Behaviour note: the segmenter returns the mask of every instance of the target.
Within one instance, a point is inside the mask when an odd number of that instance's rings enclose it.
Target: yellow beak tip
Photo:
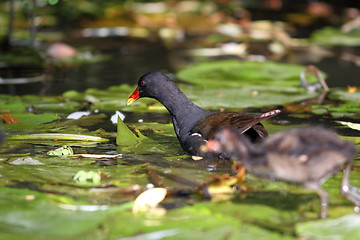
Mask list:
[[[126,103],[126,105],[129,105],[136,101],[136,100],[137,99],[129,98]]]

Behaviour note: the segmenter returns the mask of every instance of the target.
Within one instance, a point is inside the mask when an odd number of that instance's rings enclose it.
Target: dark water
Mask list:
[[[193,64],[194,60],[188,57],[184,57],[183,50],[174,48],[169,51],[160,40],[153,40],[113,37],[115,38],[85,38],[71,39],[67,42],[73,46],[78,47],[87,46],[92,48],[93,54],[103,54],[109,57],[108,60],[98,63],[67,67],[52,67],[45,70],[48,80],[46,84],[40,83],[23,84],[10,87],[7,85],[0,85],[0,93],[22,94],[36,94],[55,95],[60,94],[68,90],[84,91],[88,88],[96,88],[103,89],[123,83],[135,84],[140,76],[145,73],[151,71],[162,71],[166,73],[173,73],[185,66]],[[291,62],[303,65],[312,64],[316,66],[327,74],[327,82],[330,87],[345,87],[349,85],[359,85],[360,68],[356,64],[341,59],[342,54],[347,53],[356,54],[360,52],[359,49],[351,48],[335,48],[331,49],[326,49],[333,55],[322,58],[319,62],[312,61],[315,54],[310,49],[295,53],[295,58]],[[33,70],[38,73],[38,68]]]

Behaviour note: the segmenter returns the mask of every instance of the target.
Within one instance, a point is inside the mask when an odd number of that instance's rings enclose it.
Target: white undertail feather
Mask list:
[[[264,113],[259,117],[263,118],[271,116],[273,116],[280,113],[281,111],[277,109],[275,110],[269,111],[265,113]]]

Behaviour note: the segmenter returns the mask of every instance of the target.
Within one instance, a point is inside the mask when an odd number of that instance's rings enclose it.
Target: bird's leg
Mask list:
[[[344,172],[342,181],[341,190],[342,194],[349,200],[353,202],[356,206],[356,208],[359,208],[360,204],[360,188],[355,187],[351,185],[350,184],[350,174],[352,162],[350,160],[346,165]]]
[[[316,191],[320,198],[321,209],[320,216],[322,218],[327,218],[328,199],[328,193],[322,188],[318,184],[314,184],[315,183],[311,184],[307,184],[306,187],[306,188],[311,190]]]
[[[318,193],[319,197],[320,195],[321,206],[321,210],[320,217],[323,218],[327,218],[328,199],[328,194],[323,188],[319,187],[320,188],[314,190]]]

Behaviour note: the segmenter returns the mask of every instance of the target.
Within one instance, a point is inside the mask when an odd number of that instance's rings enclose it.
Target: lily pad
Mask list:
[[[348,117],[357,118],[360,114],[360,107],[359,103],[351,102],[346,102],[348,103],[344,103],[336,105],[325,104],[321,105],[312,105],[312,111],[313,113],[322,115],[325,114],[330,114],[334,117]]]
[[[44,194],[25,189],[7,188],[1,187],[0,199],[1,205],[0,210],[0,214],[2,225],[2,229],[0,236],[3,239],[39,239],[46,238],[67,239],[75,237],[80,235],[85,236],[96,231],[96,227],[106,216],[104,212],[90,212],[66,211],[55,205],[48,194]],[[29,197],[27,201],[26,196]]]
[[[177,73],[177,77],[182,81],[208,87],[234,87],[238,88],[244,86],[255,86],[259,85],[270,86],[276,86],[280,89],[287,87],[299,86],[299,79],[300,73],[304,71],[304,66],[270,62],[257,62],[241,61],[225,60],[223,61],[207,62],[191,66],[182,70]]]
[[[172,239],[233,239],[289,239],[295,239],[290,236],[285,236],[279,233],[256,226],[244,223],[238,218],[238,212],[231,212],[231,209],[235,209],[236,205],[226,205],[228,212],[220,212],[215,209],[222,204],[199,204],[194,207],[186,207],[168,212],[167,216],[163,217],[158,217],[149,215],[133,216],[123,216],[114,218],[105,226],[113,231],[109,232],[111,236],[132,236],[137,235],[142,239],[149,239],[152,235],[168,237]],[[122,225],[122,228],[113,228],[114,225]],[[127,221],[126,227],[120,223]],[[145,224],[149,222],[154,224]]]
[[[316,93],[309,93],[302,89],[293,87],[281,88],[273,86],[247,86],[249,87],[237,88],[199,88],[201,87],[183,89],[186,95],[202,108],[215,108],[236,109],[254,107],[260,107],[272,105],[278,105],[305,100],[316,96]]]
[[[325,27],[325,28],[315,31],[311,36],[311,41],[314,42],[327,46],[359,46],[360,44],[360,32],[345,33],[338,28],[329,27]]]
[[[360,215],[351,214],[350,215],[346,215],[338,218],[330,219],[319,221],[313,221],[302,223],[297,224],[297,232],[301,237],[301,238],[317,240],[324,239],[341,239],[354,240],[359,239],[360,235]]]
[[[49,113],[50,114],[42,114],[22,113],[13,113],[15,114],[11,114],[16,117],[21,122],[14,124],[4,124],[4,130],[10,132],[18,131],[27,132],[32,130],[35,125],[39,125],[41,124],[50,122],[55,120],[58,119],[58,115]]]
[[[329,96],[330,99],[346,101],[350,101],[356,103],[360,105],[360,91],[355,92],[351,93],[349,92],[345,89],[332,89]]]
[[[8,140],[33,140],[31,141],[38,140],[46,140],[65,141],[80,141],[101,142],[107,142],[110,140],[109,139],[88,135],[73,134],[53,133],[49,133],[47,134],[40,134],[20,135],[13,135],[8,137]]]
[[[73,155],[74,154],[73,149],[69,146],[64,145],[64,146],[58,148],[53,150],[48,151],[47,154],[48,155],[60,156],[64,156]]]
[[[121,119],[122,118],[118,117],[117,126],[117,131],[116,144],[119,145],[129,146],[133,146],[137,144],[141,141],[140,137],[137,137],[125,124]]]

